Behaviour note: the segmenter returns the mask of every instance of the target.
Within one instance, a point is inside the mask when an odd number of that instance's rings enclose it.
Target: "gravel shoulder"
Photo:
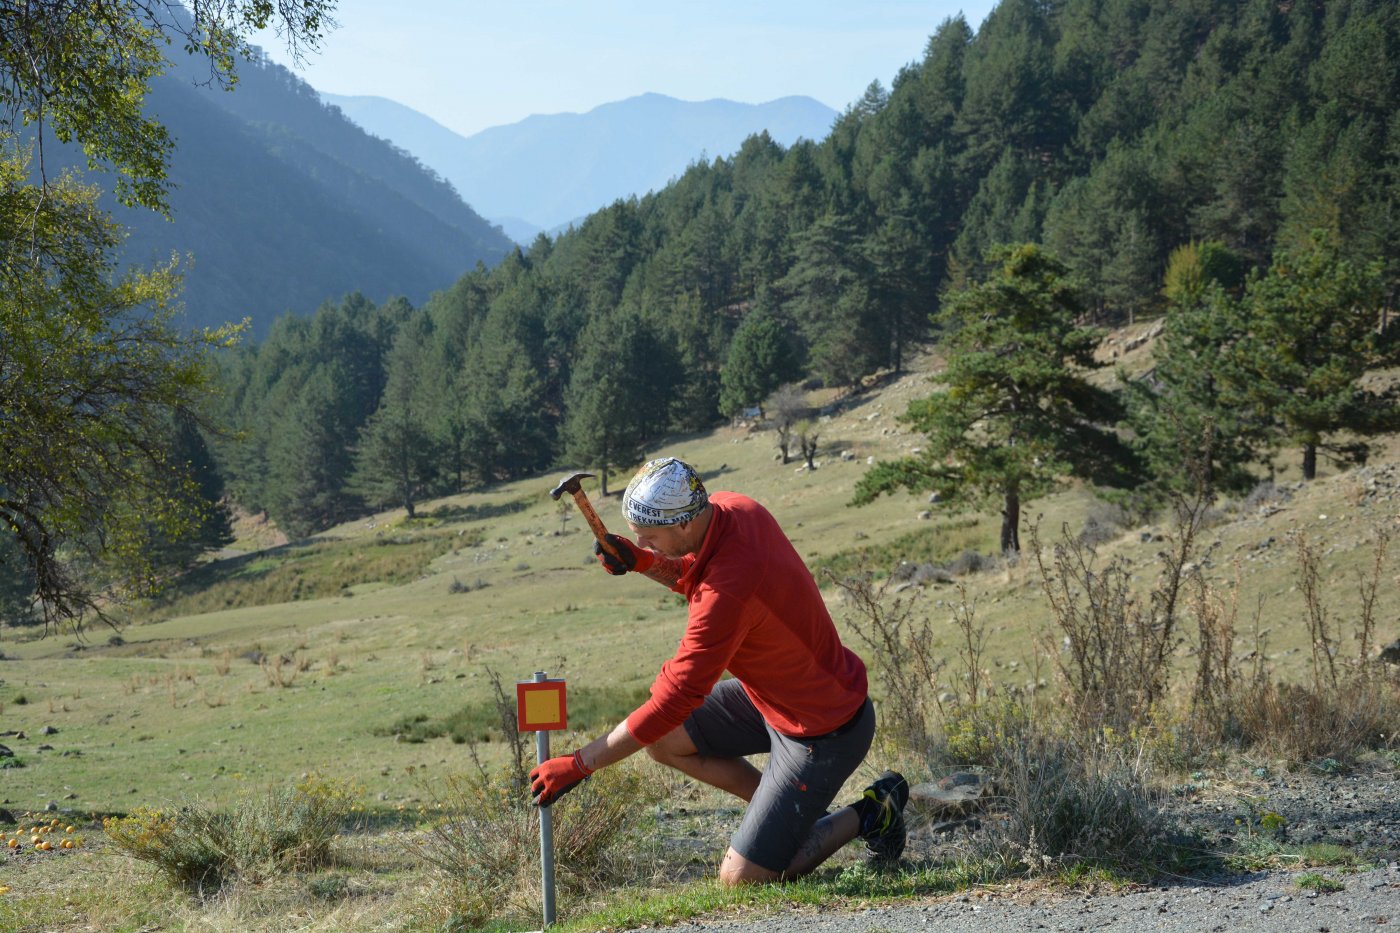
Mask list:
[[[860,912],[798,913],[743,920],[689,922],[672,930],[751,930],[763,933],[808,933],[844,931],[878,933],[937,930],[941,933],[1002,933],[1006,931],[1152,931],[1192,933],[1223,931],[1258,931],[1262,933],[1344,933],[1400,924],[1400,862],[1353,874],[1324,871],[1346,885],[1343,891],[1321,895],[1298,888],[1295,872],[1275,871],[1235,876],[1210,882],[1192,881],[1109,894],[983,892],[962,894],[923,903],[869,909]]]
[[[777,915],[695,920],[671,927],[676,930],[752,930],[761,933],[813,933],[817,931],[996,933],[1003,931],[1115,931],[1328,933],[1400,926],[1400,772],[1391,756],[1374,756],[1344,774],[1314,771],[1274,773],[1263,767],[1249,767],[1232,774],[1192,774],[1190,782],[1176,787],[1163,805],[1178,826],[1221,855],[1264,849],[1257,825],[1261,813],[1276,814],[1284,823],[1270,838],[1292,854],[1317,845],[1353,858],[1360,868],[1334,864],[1315,867],[1291,867],[1293,856],[1277,859],[1282,868],[1170,880],[1118,890],[1074,891],[1039,883],[1020,883],[860,910],[794,910]],[[909,856],[936,859],[959,840],[923,827],[911,833]],[[1319,892],[1298,883],[1307,873],[1339,884],[1340,890]]]

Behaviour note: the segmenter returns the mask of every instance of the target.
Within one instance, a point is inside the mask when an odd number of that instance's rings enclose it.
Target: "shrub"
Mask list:
[[[1101,500],[1095,500],[1090,506],[1078,538],[1081,543],[1090,547],[1096,547],[1114,540],[1129,526],[1131,520],[1126,509],[1121,505]]]
[[[946,754],[950,762],[958,766],[972,766],[995,767],[1010,751],[1010,747],[1019,743],[1032,730],[1034,723],[1034,712],[1016,697],[1002,694],[976,706],[954,707],[945,711],[943,719],[943,729]]]
[[[998,564],[998,558],[992,556],[988,556],[972,550],[964,550],[948,563],[947,570],[953,576],[965,576],[996,568]]]
[[[118,848],[133,858],[154,865],[170,881],[200,894],[211,892],[236,876],[257,882],[273,872],[283,870],[306,871],[328,863],[333,839],[350,811],[354,795],[346,784],[313,776],[292,787],[272,789],[260,795],[245,798],[228,811],[215,811],[195,803],[170,812],[142,807],[125,817],[104,819],[103,830]]]
[[[1286,502],[1292,498],[1292,492],[1286,488],[1277,486],[1273,481],[1266,480],[1256,485],[1244,498],[1240,504],[1241,511],[1254,512],[1267,505]]]
[[[1009,870],[1032,875],[1060,872],[1082,866],[1102,866],[1137,874],[1154,871],[1172,859],[1168,821],[1158,793],[1150,789],[1142,758],[1108,736],[1095,743],[1080,737],[1052,735],[1034,726],[1023,730],[1016,740],[993,742],[990,766],[997,778],[1004,818],[987,822],[985,832],[973,838],[976,856],[1004,864]]]
[[[493,921],[518,927],[537,922],[540,898],[538,809],[528,802],[526,789],[509,774],[491,776],[479,770],[475,775],[450,775],[433,793],[437,807],[446,814],[414,848],[418,855],[441,872],[442,907],[451,928],[477,928]],[[578,902],[650,874],[651,858],[637,858],[641,824],[660,796],[652,784],[624,765],[599,771],[552,806],[557,892]],[[561,896],[560,917],[566,913]]]

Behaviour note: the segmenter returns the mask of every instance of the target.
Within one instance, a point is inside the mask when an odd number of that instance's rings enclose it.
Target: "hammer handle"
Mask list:
[[[622,558],[612,543],[606,540],[607,530],[595,511],[586,495],[581,490],[573,495],[577,505],[594,534],[601,547],[620,562]]]

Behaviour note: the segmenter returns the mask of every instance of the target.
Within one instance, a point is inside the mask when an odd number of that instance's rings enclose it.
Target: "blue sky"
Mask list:
[[[756,104],[789,95],[807,95],[840,111],[856,100],[873,79],[887,86],[901,66],[921,58],[928,37],[944,19],[961,12],[977,30],[995,0],[650,0],[405,0],[340,0],[335,17],[341,25],[297,71],[318,90],[338,94],[383,96],[409,106],[464,135],[539,113],[584,112],[602,104],[651,91],[690,101],[721,98]],[[275,61],[292,65],[273,34],[255,38]]]

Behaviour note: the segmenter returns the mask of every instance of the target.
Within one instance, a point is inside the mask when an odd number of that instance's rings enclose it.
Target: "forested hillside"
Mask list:
[[[177,144],[169,175],[171,216],[166,218],[145,210],[117,210],[116,215],[131,233],[123,249],[124,260],[137,265],[168,261],[172,253],[194,256],[185,273],[184,300],[189,327],[216,326],[250,317],[256,337],[266,336],[273,318],[285,313],[308,314],[323,302],[357,290],[379,302],[401,294],[418,304],[480,261],[492,265],[512,246],[503,233],[472,211],[442,178],[387,142],[372,137],[321,101],[313,89],[285,68],[263,59],[244,64],[233,93],[210,83],[206,64],[180,59],[170,73],[154,81],[145,110],[168,127]]]
[[[1394,404],[1356,389],[1360,373],[1393,357],[1393,345],[1379,339],[1400,282],[1400,8],[1388,0],[1003,0],[975,36],[961,17],[936,25],[923,58],[848,106],[825,141],[784,147],[760,134],[733,156],[697,164],[660,193],[612,204],[556,240],[541,238],[492,269],[476,268],[418,309],[352,298],[305,320],[283,319],[266,340],[228,356],[225,418],[248,438],[218,445],[234,496],[249,509],[266,509],[294,535],[316,530],[368,506],[398,504],[563,463],[606,473],[631,467],[659,436],[709,427],[800,377],[848,387],[875,370],[902,368],[913,343],[968,322],[940,311],[942,298],[987,289],[1041,297],[1046,275],[1074,293],[1044,319],[994,300],[991,313],[1012,315],[989,357],[1036,342],[1037,326],[1086,328],[1060,361],[1088,360],[1099,325],[1166,314],[1157,379],[1098,407],[1079,406],[1046,429],[1130,441],[1115,475],[1134,488],[1183,472],[1182,451],[1200,437],[1210,485],[1248,481],[1264,452],[1295,444],[1307,456],[1364,457],[1364,444],[1336,441],[1341,427],[1363,434],[1387,425]],[[904,463],[884,485],[939,486],[931,464]],[[1038,243],[1014,262],[993,246]],[[1190,419],[1178,415],[1175,401],[1195,403]]]

